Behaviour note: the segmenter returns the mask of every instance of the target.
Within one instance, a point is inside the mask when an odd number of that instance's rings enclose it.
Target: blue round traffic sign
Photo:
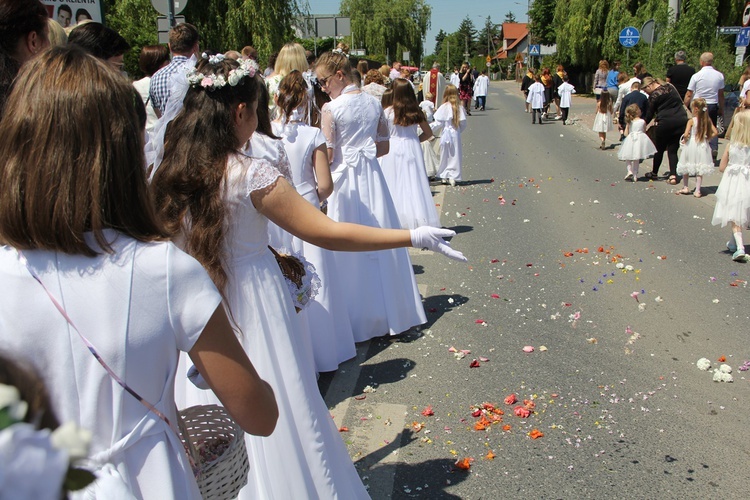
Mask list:
[[[619,37],[619,41],[622,46],[626,48],[632,48],[639,42],[640,38],[640,33],[638,29],[634,27],[630,26],[625,28],[620,32]]]

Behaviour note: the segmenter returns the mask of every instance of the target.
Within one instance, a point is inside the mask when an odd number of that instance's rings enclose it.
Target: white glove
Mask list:
[[[469,260],[460,252],[451,248],[450,243],[443,239],[455,236],[456,232],[451,230],[426,226],[422,226],[409,231],[413,248],[427,249],[435,251],[455,260],[466,262]]]

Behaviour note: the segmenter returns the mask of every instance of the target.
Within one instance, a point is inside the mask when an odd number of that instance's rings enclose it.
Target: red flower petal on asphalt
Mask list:
[[[538,429],[534,429],[528,434],[531,439],[535,439],[534,440],[544,436],[544,434],[540,431]]]
[[[343,426],[339,428],[339,432],[349,432],[349,431],[348,427],[345,427]]]
[[[465,470],[469,470],[471,466],[470,459],[468,458],[464,458],[459,460],[455,463],[455,465],[458,469]]]
[[[477,410],[473,411],[471,415],[476,418],[477,417],[479,417],[482,413],[481,409],[475,409]]]
[[[480,366],[480,364],[478,360],[477,359],[473,359],[470,364],[470,368],[475,368]]]
[[[522,406],[516,406],[514,409],[514,414],[519,417],[522,418],[528,418],[530,415],[530,411]]]
[[[526,267],[532,267],[533,265],[532,263],[528,263],[527,262]]]
[[[498,294],[491,294],[491,297],[495,299],[499,299],[500,297],[500,295]]]
[[[479,360],[482,362],[488,362],[489,360],[489,358],[485,357],[479,357]]]
[[[482,319],[478,319],[476,320],[475,321],[476,324],[482,324],[486,322]]]
[[[499,259],[493,259],[489,262],[494,263],[498,263],[499,261]]]
[[[508,405],[511,405],[517,402],[517,398],[515,394],[510,394],[504,399],[504,403]]]
[[[433,416],[434,414],[434,412],[430,404],[421,412],[422,415],[427,416]]]

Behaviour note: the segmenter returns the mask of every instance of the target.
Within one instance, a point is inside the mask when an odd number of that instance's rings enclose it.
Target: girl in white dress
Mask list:
[[[640,118],[641,113],[640,108],[637,104],[632,104],[626,108],[625,112],[626,124],[625,132],[626,137],[622,144],[618,153],[618,159],[626,162],[627,172],[624,180],[632,182],[637,182],[639,166],[642,161],[655,153],[656,149],[649,137],[645,133],[646,122]]]
[[[593,131],[597,132],[600,140],[600,149],[605,150],[606,133],[613,129],[612,118],[613,109],[611,97],[610,97],[608,92],[601,92],[600,99],[596,101],[596,113],[592,128]]]
[[[420,143],[428,140],[434,135],[418,104],[410,82],[400,78],[393,81],[393,105],[384,111],[390,131],[389,153],[380,158],[381,168],[398,213],[401,227],[411,229],[424,225],[440,227],[440,223],[425,172],[423,153]]]
[[[320,281],[320,286],[314,299],[304,310],[304,317],[308,321],[316,372],[329,372],[337,369],[338,365],[356,355],[355,343],[347,308],[343,285],[339,280],[344,277],[335,271],[335,260],[334,253],[301,240],[271,223],[275,231],[269,226],[270,244],[276,248],[283,248],[302,256],[314,265]],[[281,137],[289,161],[293,184],[297,192],[317,209],[334,191],[328,158],[325,138],[320,129],[307,125],[305,121],[308,105],[306,81],[298,71],[293,71],[282,80],[277,93],[277,108],[282,116],[272,124],[274,133]]]
[[[165,240],[167,234],[156,219],[146,183],[142,154],[145,118],[135,110],[132,87],[113,69],[77,48],[61,47],[48,51],[23,67],[0,122],[0,190],[5,194],[0,200],[0,282],[12,292],[0,294],[0,344],[9,356],[30,361],[47,385],[53,409],[63,423],[70,421],[92,432],[90,464],[109,484],[117,478],[137,499],[202,498],[177,431],[173,387],[180,350],[187,353],[233,417],[246,431],[267,436],[273,431],[278,413],[271,388],[260,379],[241,348],[221,305],[221,296],[200,264]],[[114,381],[52,301],[53,297],[115,375],[167,417],[172,427]],[[111,491],[96,481],[86,497],[113,498]]]
[[[466,116],[463,106],[459,106],[458,93],[456,86],[447,85],[444,92],[444,101],[434,115],[435,121],[432,126],[434,132],[440,135],[440,162],[437,174],[443,184],[449,184],[454,187],[457,181],[462,180],[462,150],[461,133],[466,127]]]
[[[335,221],[356,223],[379,228],[400,228],[401,224],[377,158],[389,151],[389,130],[381,104],[373,97],[360,91],[350,80],[350,66],[347,58],[338,53],[324,53],[318,60],[316,71],[319,83],[332,100],[322,108],[322,130],[326,138],[335,190],[329,199],[328,215]],[[378,336],[398,334],[427,321],[407,250],[393,250],[386,252],[356,254],[348,252],[335,253],[338,273],[345,277],[348,308],[356,342],[364,341]]]
[[[738,261],[747,261],[743,239],[742,230],[750,221],[750,111],[741,111],[734,116],[733,121],[734,126],[730,144],[725,150],[720,162],[719,170],[723,175],[716,193],[717,200],[711,224],[725,227],[728,223],[732,226],[733,237],[727,244],[728,251],[733,252],[733,260]]]
[[[257,121],[257,65],[252,61],[239,62],[214,56],[201,60],[188,77],[190,84],[184,99],[184,108],[169,125],[164,142],[164,160],[157,166],[151,185],[158,212],[173,237],[178,239],[206,267],[223,294],[225,306],[238,328],[240,341],[260,373],[274,389],[279,407],[279,421],[273,434],[266,438],[246,437],[251,465],[249,483],[240,493],[240,499],[333,498],[367,498],[367,494],[318,389],[313,364],[299,340],[300,323],[279,266],[268,247],[268,219],[299,238],[325,248],[352,251],[371,251],[412,245],[426,246],[463,260],[438,235],[453,235],[452,231],[422,228],[413,231],[387,230],[333,222],[300,195],[270,162],[248,157],[238,151],[254,132]],[[214,401],[211,392],[195,390],[187,398]]]
[[[701,186],[703,176],[712,174],[714,170],[714,163],[710,147],[709,140],[719,134],[709,117],[705,98],[695,98],[691,104],[693,118],[687,122],[686,128],[681,140],[683,146],[679,152],[679,159],[676,170],[678,175],[682,175],[683,187],[678,193],[683,194],[690,194],[688,183],[690,174],[696,176],[696,186],[693,193],[695,197],[702,197]]]
[[[433,136],[429,139],[420,143],[423,154],[425,170],[429,179],[436,177],[439,164],[439,159],[435,150],[436,145],[439,145],[433,131]],[[422,110],[428,123],[432,126],[434,119],[435,106],[431,100],[434,97],[428,91],[425,95],[425,100],[421,102],[419,106]]]

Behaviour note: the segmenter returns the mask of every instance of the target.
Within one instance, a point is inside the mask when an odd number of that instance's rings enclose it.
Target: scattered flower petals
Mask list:
[[[496,294],[491,294],[491,298],[498,299],[500,299],[500,295]]]
[[[524,345],[523,350],[522,348],[523,352],[528,353],[534,352],[535,348],[532,346],[527,346],[529,345],[525,346]]]
[[[429,405],[420,413],[424,416],[433,416],[434,414],[434,412],[431,405]]]
[[[515,394],[510,394],[504,399],[504,403],[508,405],[511,405],[516,403],[517,402],[517,398]]]
[[[485,455],[485,459],[489,460],[493,460],[496,456],[491,450]]]
[[[349,432],[349,428],[347,427],[343,426],[339,428],[339,432]]]
[[[726,357],[722,355],[722,356],[719,357],[717,361],[721,362],[722,363],[726,361]]]
[[[412,424],[412,429],[413,427],[414,431],[418,433],[419,432],[424,428],[424,425],[425,424],[414,421]]]
[[[544,352],[548,351],[548,348],[545,346],[543,345],[539,347],[539,351]]]
[[[699,369],[703,371],[708,371],[711,367],[711,361],[706,358],[702,358],[698,360],[697,364],[696,364]]]
[[[478,360],[477,359],[473,359],[470,364],[470,368],[475,368],[480,366],[480,364]]]
[[[515,415],[521,418],[528,418],[530,415],[530,411],[524,407],[522,406],[516,406],[513,411]]]
[[[471,466],[471,460],[468,458],[464,458],[459,460],[455,463],[455,465],[458,469],[465,470],[469,470]]]
[[[507,432],[511,430],[511,425],[505,424],[507,425],[503,425],[502,430]]]
[[[534,429],[528,434],[530,438],[534,440],[540,438],[544,436],[544,434],[540,431],[538,429]]]
[[[588,343],[592,344],[596,344],[598,343],[598,339],[594,337],[590,338],[588,338],[586,339]]]
[[[489,360],[489,358],[485,357],[481,357],[480,355],[479,360],[479,361],[484,362],[488,362]]]
[[[454,353],[458,352],[456,348],[452,346],[448,348],[448,351]]]

